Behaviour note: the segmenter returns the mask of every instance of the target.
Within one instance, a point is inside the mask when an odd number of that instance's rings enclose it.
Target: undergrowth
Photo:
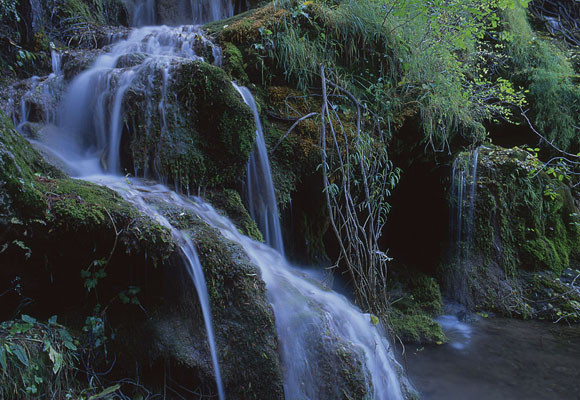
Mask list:
[[[482,140],[485,136],[484,122],[512,118],[512,107],[524,105],[523,93],[519,91],[493,67],[499,62],[501,48],[486,39],[485,32],[497,30],[499,25],[498,10],[516,7],[513,1],[458,1],[442,2],[346,0],[340,2],[318,1],[275,1],[276,7],[286,9],[287,13],[273,24],[262,29],[262,43],[256,46],[263,48],[289,80],[303,90],[319,85],[319,66],[326,66],[329,76],[341,85],[351,91],[386,122],[402,123],[402,117],[416,112],[420,113],[426,142],[436,151],[448,150],[450,140],[458,133],[470,140]]]

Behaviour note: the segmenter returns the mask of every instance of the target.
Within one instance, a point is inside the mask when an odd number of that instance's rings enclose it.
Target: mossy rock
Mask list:
[[[241,83],[245,83],[249,81],[249,79],[245,70],[244,62],[242,54],[238,47],[233,44],[229,42],[225,42],[221,44],[223,53],[224,60],[224,64],[223,68],[234,78],[238,80]]]
[[[445,343],[447,339],[440,325],[432,319],[441,314],[443,308],[441,292],[437,281],[433,278],[418,272],[409,270],[405,265],[395,265],[390,270],[390,290],[389,295],[393,299],[391,312],[387,316],[387,323],[391,333],[405,343],[420,344],[428,344]]]
[[[154,80],[153,93],[146,92],[149,84],[136,82],[128,94],[126,103],[127,111],[126,119],[131,129],[130,142],[124,149],[125,159],[130,159],[132,164],[126,165],[129,170],[135,170],[140,174],[167,178],[183,190],[217,186],[234,187],[245,174],[246,164],[253,147],[256,129],[253,114],[233,86],[227,74],[221,69],[207,63],[178,59],[172,65],[171,81],[167,92],[177,94],[166,99],[167,118],[163,122],[156,112],[142,113],[151,104],[158,104],[161,99],[162,69],[154,66]]]
[[[223,381],[229,398],[239,399],[258,398],[283,399],[282,377],[277,351],[278,346],[273,311],[267,299],[265,285],[257,268],[238,245],[225,239],[218,231],[209,226],[190,211],[162,204],[156,205],[164,216],[180,229],[186,230],[194,242],[204,273],[209,295]],[[165,359],[180,371],[189,371],[194,375],[201,375],[205,386],[214,379],[204,325],[200,325],[201,313],[191,279],[183,270],[175,275],[175,282],[181,282],[173,288],[173,294],[168,296],[168,306],[163,308],[157,305],[154,317],[146,323],[145,329],[153,335],[153,350],[149,356],[152,361]],[[178,309],[180,314],[169,312],[166,307]],[[190,380],[187,375],[177,374],[185,379],[184,385]],[[207,390],[216,390],[210,386]]]
[[[261,35],[261,30],[279,21],[284,16],[289,12],[281,8],[276,8],[271,2],[265,6],[242,13],[231,18],[206,24],[204,28],[213,34],[217,34],[220,41],[232,43],[236,45],[256,43],[260,41]]]
[[[473,217],[469,228],[474,234],[472,240],[462,240],[451,252],[443,267],[448,293],[472,309],[489,309],[508,316],[533,317],[538,316],[538,310],[527,301],[523,293],[531,276],[529,272],[553,273],[556,278],[570,266],[571,261],[577,259],[580,242],[580,233],[575,219],[578,212],[572,193],[565,180],[546,172],[537,158],[525,150],[517,148],[507,149],[490,145],[479,147],[479,155],[473,212],[469,208],[468,204],[464,204],[462,219],[467,222]],[[469,158],[468,153],[462,153],[458,157]]]
[[[113,191],[91,183],[65,177],[55,172],[54,176],[45,176],[52,170],[13,128],[9,120],[5,119],[0,140],[0,152],[3,162],[0,167],[0,198],[3,206],[0,215],[0,265],[0,290],[6,293],[0,318],[7,317],[21,302],[21,295],[29,299],[24,311],[40,315],[59,315],[78,330],[99,300],[108,303],[107,326],[114,327],[117,338],[107,344],[118,356],[113,374],[124,377],[138,365],[144,381],[153,391],[162,386],[163,371],[170,367],[173,379],[187,385],[193,380],[208,390],[215,390],[203,319],[193,284],[170,232],[149,217],[142,214]],[[273,312],[266,296],[266,289],[257,269],[240,247],[224,239],[219,233],[185,210],[167,208],[160,210],[179,228],[188,230],[197,248],[207,281],[224,380],[229,398],[284,398]],[[96,298],[91,296],[80,271],[92,269],[95,260],[103,262],[105,275],[98,281]],[[138,309],[119,303],[119,293],[131,286],[140,288]],[[226,192],[229,209],[239,213],[241,219],[249,219],[236,192]],[[11,288],[16,279],[20,283],[17,291]]]
[[[208,197],[212,205],[223,211],[226,216],[236,225],[241,233],[255,240],[263,242],[264,240],[262,234],[254,221],[249,214],[243,203],[242,199],[238,192],[232,189],[225,189],[222,191],[216,191],[209,194]]]
[[[398,336],[404,343],[417,344],[441,344],[447,342],[447,338],[443,332],[441,326],[426,314],[421,314],[403,313],[399,311],[394,311],[390,318],[391,324],[396,336]]]

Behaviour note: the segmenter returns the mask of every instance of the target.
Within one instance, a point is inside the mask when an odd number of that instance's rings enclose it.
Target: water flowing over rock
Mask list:
[[[149,203],[154,199],[156,194],[155,190],[135,190],[125,183],[120,185],[116,179],[109,181],[104,177],[95,177],[95,182],[109,187],[117,191],[126,200],[132,204],[140,211],[159,222],[171,231],[176,243],[178,243],[183,261],[195,287],[201,307],[209,344],[211,356],[219,398],[221,400],[225,400],[225,391],[221,376],[219,364],[211,312],[209,295],[203,271],[194,245],[191,239],[183,232],[177,229],[164,217],[154,208]],[[165,191],[164,189],[160,198],[163,202]]]
[[[53,53],[53,72],[49,78],[33,78],[24,86],[21,104],[14,104],[14,117],[19,129],[52,161],[71,175],[95,182],[115,191],[127,202],[170,232],[195,287],[201,307],[219,399],[224,399],[231,389],[234,398],[281,398],[280,367],[284,378],[284,395],[286,399],[374,398],[378,400],[401,400],[410,390],[380,325],[373,324],[371,316],[361,312],[345,298],[307,278],[286,261],[276,200],[262,127],[255,101],[248,89],[231,84],[225,72],[217,68],[221,63],[221,51],[197,26],[144,26],[110,39],[111,43],[93,54],[94,62],[69,75],[60,53]],[[164,183],[174,183],[176,190],[189,194],[209,176],[213,185],[234,182],[239,175],[239,159],[247,166],[250,212],[258,222],[270,247],[241,235],[231,222],[201,200],[192,201],[160,185],[152,186],[120,177],[132,168],[137,176],[152,177]],[[233,301],[224,295],[247,283],[259,292],[260,281],[248,267],[248,282],[239,283],[239,276],[216,289],[213,279],[228,279],[235,267],[228,260],[245,257],[259,268],[275,313],[281,365],[274,351],[277,341],[256,331],[260,325],[266,331],[273,323],[270,307],[256,301],[257,311],[249,311],[250,321],[242,321]],[[172,2],[158,0],[133,3],[134,25],[160,23],[172,15],[195,15],[189,23],[205,22],[233,14],[234,3],[202,1]],[[190,367],[203,362],[186,349],[204,345],[180,346],[181,340],[170,338],[174,333],[182,339],[188,334],[169,316],[153,317],[160,351],[168,353],[171,359]],[[196,254],[194,242],[203,244],[203,240],[228,241],[247,254]],[[237,342],[250,346],[251,335],[263,338],[263,343],[252,344],[246,355],[234,354],[230,344]],[[199,235],[186,225],[199,218],[222,235],[206,230]],[[207,284],[201,271],[223,266]],[[226,315],[233,306],[236,316],[212,322],[212,315]],[[255,377],[269,380],[257,389]],[[232,357],[231,365],[218,363]],[[246,388],[243,378],[252,375]],[[255,331],[250,335],[239,335],[249,330]],[[254,152],[248,165],[248,157],[253,147]],[[217,312],[209,306],[224,307]],[[49,183],[58,187],[60,181]]]
[[[453,165],[452,191],[450,196],[452,225],[453,229],[448,258],[443,266],[445,284],[448,294],[471,309],[482,309],[493,310],[503,314],[527,317],[558,318],[558,313],[566,315],[563,309],[571,310],[567,299],[575,293],[560,277],[578,258],[578,247],[580,232],[575,221],[577,210],[568,186],[555,176],[546,174],[538,160],[526,151],[517,148],[509,149],[488,145],[471,152],[460,153]]]
[[[257,128],[256,133],[256,142],[248,164],[247,171],[246,187],[250,213],[252,217],[257,223],[262,233],[267,244],[279,252],[284,256],[284,247],[276,198],[265,140],[262,126],[255,101],[251,93],[247,88],[233,85],[242,96],[247,105],[252,109],[256,123]]]
[[[274,308],[283,367],[285,399],[321,398],[339,398],[346,394],[352,398],[401,399],[409,388],[402,377],[402,370],[395,360],[390,346],[380,326],[373,325],[370,315],[362,313],[351,304],[346,298],[320,286],[289,265],[279,253],[267,246],[242,235],[230,221],[216,212],[210,205],[200,200],[192,201],[161,187],[148,188],[136,182],[129,184],[122,179],[109,177],[96,180],[120,192],[147,199],[149,204],[156,196],[186,212],[191,212],[218,230],[228,239],[242,247],[252,261],[259,267]]]
[[[276,314],[276,323],[281,347],[286,399],[319,398],[335,398],[343,393],[348,393],[356,398],[371,396],[377,399],[403,399],[400,377],[401,371],[392,354],[392,349],[379,326],[373,326],[370,315],[361,313],[346,298],[311,281],[287,263],[279,253],[269,247],[241,235],[232,223],[214,211],[210,205],[199,202],[191,205],[203,219],[220,230],[224,236],[241,245],[260,269]]]
[[[125,0],[131,10],[133,26],[139,26],[163,24],[169,25],[182,24],[201,24],[230,17],[234,14],[234,1],[230,0]]]
[[[464,304],[470,301],[468,280],[470,279],[471,267],[465,260],[469,258],[469,253],[473,243],[473,230],[477,188],[477,172],[479,147],[455,159],[452,167],[451,186],[450,240],[455,256],[455,266],[452,270],[453,276],[448,278],[450,295]]]

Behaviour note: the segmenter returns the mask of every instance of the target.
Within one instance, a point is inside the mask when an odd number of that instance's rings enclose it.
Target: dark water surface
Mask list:
[[[580,400],[580,326],[537,321],[525,321],[502,318],[479,318],[466,323],[460,322],[455,315],[446,315],[438,319],[450,339],[448,344],[426,347],[406,346],[406,355],[402,361],[412,382],[425,400],[442,400],[463,399],[474,400],[517,399],[536,400],[545,399]]]

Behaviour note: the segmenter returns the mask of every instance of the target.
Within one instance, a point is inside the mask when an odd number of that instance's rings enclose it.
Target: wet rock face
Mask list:
[[[524,150],[487,147],[480,147],[476,168],[471,167],[466,175],[463,200],[459,196],[452,200],[456,204],[454,211],[461,210],[454,222],[463,221],[461,234],[454,233],[455,240],[444,268],[448,292],[470,308],[482,308],[496,310],[504,314],[527,317],[547,316],[541,300],[530,292],[532,281],[543,287],[547,284],[546,277],[553,281],[557,280],[563,271],[577,263],[580,233],[576,219],[578,210],[566,180],[547,174],[537,159]],[[473,160],[473,155],[459,154],[468,162]],[[543,278],[537,279],[539,273]]]
[[[204,393],[215,393],[213,374],[202,315],[193,284],[186,273],[169,231],[139,212],[112,191],[90,183],[66,178],[47,164],[14,129],[8,119],[3,117],[0,141],[0,242],[7,245],[0,253],[0,291],[4,293],[1,319],[9,318],[14,309],[24,306],[23,312],[40,316],[58,314],[60,321],[80,331],[85,317],[91,314],[96,301],[87,290],[81,272],[95,260],[107,259],[106,274],[98,283],[99,301],[108,303],[107,326],[116,330],[116,336],[108,344],[118,359],[111,374],[120,378],[134,375],[136,363],[145,385],[154,390],[164,385],[163,377],[170,374],[173,388],[202,389]],[[229,242],[194,216],[177,209],[166,209],[162,212],[180,228],[188,230],[198,249],[207,280],[224,381],[229,399],[262,398],[283,399],[283,392],[273,312],[267,300],[265,288],[257,270],[240,248]],[[139,307],[119,302],[119,295],[129,287],[139,287]]]
[[[274,323],[274,314],[266,296],[266,290],[257,268],[239,246],[227,240],[189,211],[164,204],[155,206],[175,226],[187,231],[194,241],[203,269],[209,292],[221,372],[228,399],[283,399],[282,378],[277,350],[278,345]],[[123,336],[138,358],[144,356],[143,363],[171,365],[173,377],[180,385],[194,390],[198,384],[203,393],[215,393],[213,371],[202,314],[192,281],[183,268],[171,269],[166,277],[170,285],[165,288],[163,301],[158,301],[150,311],[151,317],[126,331]],[[145,331],[147,354],[142,353],[143,343],[134,343],[130,340],[132,331]]]
[[[186,23],[186,16],[191,14],[190,7],[187,7],[185,1],[173,0],[157,0],[156,9],[158,19],[161,24],[168,24],[170,25],[180,23]]]
[[[141,82],[136,82],[127,96],[127,118],[130,131],[126,136],[131,137],[125,148],[125,160],[131,160],[133,169],[138,175],[166,177],[184,191],[196,189],[199,185],[232,187],[245,173],[245,167],[255,139],[255,124],[252,113],[235,90],[225,72],[218,68],[203,62],[180,60],[170,68],[165,97],[163,93],[163,72],[160,68]],[[159,104],[164,104],[163,118],[155,110]],[[143,114],[142,110],[153,110]]]

